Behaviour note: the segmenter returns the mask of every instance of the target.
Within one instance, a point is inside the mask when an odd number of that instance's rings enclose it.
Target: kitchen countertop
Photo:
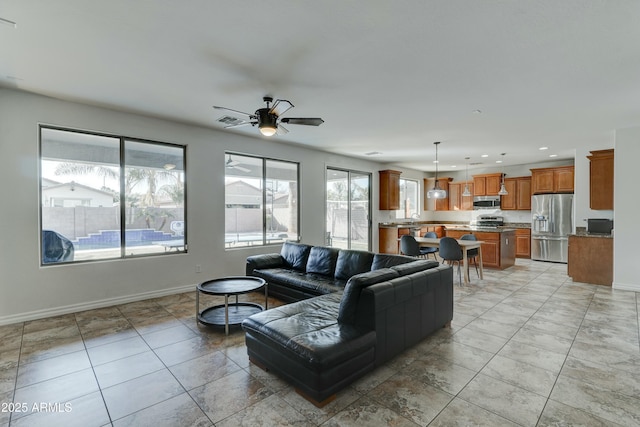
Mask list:
[[[484,227],[472,226],[467,222],[430,222],[418,221],[414,223],[404,222],[383,222],[379,223],[379,228],[414,228],[418,229],[427,226],[442,226],[446,228],[451,229],[487,232],[499,232],[512,231],[519,228],[531,229],[531,224],[527,223],[507,223],[503,226],[497,227]]]
[[[449,230],[475,231],[480,232],[494,232],[499,233],[510,232],[514,232],[516,228],[503,226],[494,227],[470,226],[445,226]]]
[[[571,236],[581,237],[600,238],[606,238],[608,239],[613,238],[613,234],[591,233],[587,232],[585,227],[577,227],[576,229],[576,233],[568,235]]]

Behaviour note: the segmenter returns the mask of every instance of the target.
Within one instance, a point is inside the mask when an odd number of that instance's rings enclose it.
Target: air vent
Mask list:
[[[224,124],[228,126],[231,125],[239,125],[247,122],[241,119],[239,119],[235,117],[228,116],[224,116],[220,118],[217,121]]]
[[[484,163],[480,162],[472,162],[468,164],[471,166],[477,165],[481,165]]]

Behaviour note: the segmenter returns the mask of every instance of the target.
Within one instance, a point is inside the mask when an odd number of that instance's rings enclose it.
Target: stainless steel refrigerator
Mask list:
[[[531,259],[537,260],[567,263],[568,257],[568,235],[573,232],[573,194],[547,194],[532,196],[532,204],[531,209],[532,215],[531,238]]]

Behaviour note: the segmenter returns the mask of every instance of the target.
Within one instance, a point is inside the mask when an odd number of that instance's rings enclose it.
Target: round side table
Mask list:
[[[240,276],[209,280],[198,284],[196,288],[196,315],[199,322],[206,325],[225,326],[225,334],[229,335],[229,326],[239,324],[246,318],[256,313],[268,309],[268,288],[265,280],[256,277]],[[247,302],[238,302],[238,295],[260,290],[264,287],[265,299],[265,303],[264,307],[259,304]],[[226,303],[206,308],[200,311],[200,293],[211,295],[224,296]],[[235,302],[229,303],[229,297],[235,295]]]

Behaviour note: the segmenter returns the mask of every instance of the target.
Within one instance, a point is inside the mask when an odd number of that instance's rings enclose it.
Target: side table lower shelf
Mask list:
[[[207,308],[201,311],[198,315],[198,321],[206,325],[219,326],[225,326],[225,333],[228,333],[229,326],[241,324],[244,319],[256,313],[263,311],[265,309],[259,304],[246,302],[228,303],[228,320],[227,317],[227,312],[225,309],[225,305],[218,305]]]

